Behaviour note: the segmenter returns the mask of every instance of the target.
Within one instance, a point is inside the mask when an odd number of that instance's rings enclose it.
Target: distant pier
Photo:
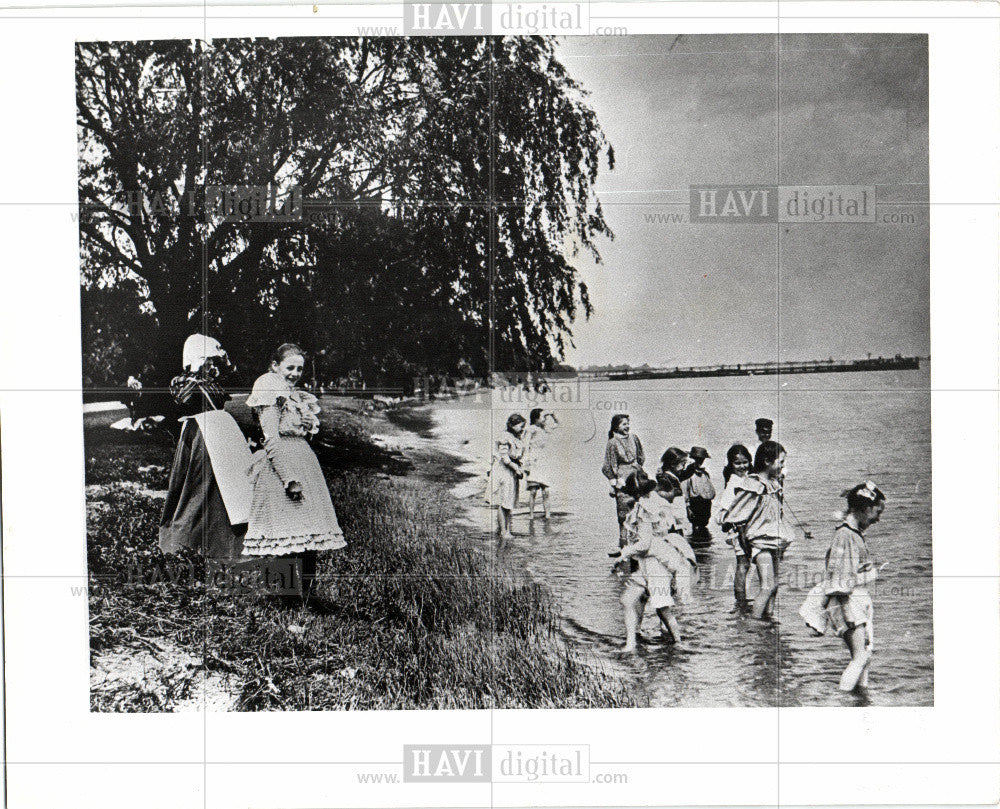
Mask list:
[[[890,358],[883,357],[849,360],[831,360],[795,361],[703,366],[651,368],[647,367],[616,371],[579,372],[579,376],[592,379],[613,381],[673,378],[690,378],[821,373],[899,370],[916,370],[920,368],[920,356],[905,357],[898,355]]]

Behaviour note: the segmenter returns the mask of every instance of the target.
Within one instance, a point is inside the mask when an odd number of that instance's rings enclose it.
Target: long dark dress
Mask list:
[[[184,421],[170,472],[167,495],[159,527],[159,546],[164,553],[174,553],[183,548],[197,548],[209,559],[236,559],[241,555],[246,524],[231,525],[213,470],[201,430],[197,422],[189,418]],[[217,384],[195,375],[189,374],[175,378],[171,383],[170,390],[183,415],[189,416],[215,409],[222,409],[228,396]]]
[[[635,503],[634,499],[624,492],[621,485],[629,474],[642,470],[645,459],[644,450],[637,436],[631,433],[626,437],[615,434],[608,440],[602,472],[614,485],[618,523],[622,526]]]

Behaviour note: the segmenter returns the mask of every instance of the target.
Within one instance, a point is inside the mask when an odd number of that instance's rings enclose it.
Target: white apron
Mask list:
[[[201,430],[216,481],[231,524],[248,523],[252,496],[252,487],[248,475],[252,459],[252,455],[242,432],[233,417],[225,410],[213,410],[191,416]]]

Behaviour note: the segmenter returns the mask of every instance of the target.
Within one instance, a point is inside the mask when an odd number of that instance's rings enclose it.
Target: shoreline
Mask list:
[[[583,662],[603,672],[628,680],[633,691],[648,700],[649,696],[644,684],[636,679],[634,668],[612,654],[601,654],[587,647],[587,640],[597,638],[606,646],[608,639],[587,628],[575,617],[562,611],[562,606],[548,582],[532,573],[527,563],[532,555],[526,543],[531,540],[525,528],[515,533],[513,540],[499,540],[495,532],[495,510],[484,505],[483,492],[487,482],[482,473],[483,459],[441,445],[441,438],[436,432],[436,421],[432,413],[435,403],[416,402],[409,406],[410,411],[421,411],[393,421],[397,428],[407,430],[400,424],[415,425],[419,431],[419,446],[432,455],[454,466],[452,475],[441,475],[439,481],[450,484],[447,494],[458,509],[457,524],[468,527],[478,539],[466,538],[468,542],[479,542],[489,548],[499,567],[508,568],[545,592],[552,603],[557,616],[556,630],[562,641],[583,658]],[[522,499],[513,515],[523,520],[527,517],[527,503]],[[455,490],[463,483],[469,483],[468,493],[460,493]],[[613,642],[615,651],[619,649],[620,639],[616,636]],[[480,471],[466,471],[462,468],[477,467]]]
[[[198,582],[205,563],[193,553],[164,557],[155,546],[155,530],[173,448],[162,436],[106,429],[115,413],[88,414],[85,420],[91,632],[91,710],[101,711],[397,709],[401,708],[628,707],[641,703],[616,673],[566,635],[553,597],[490,540],[477,541],[459,518],[465,509],[452,487],[471,477],[460,469],[466,459],[442,446],[433,433],[432,402],[375,412],[335,397],[323,397],[325,442],[317,449],[349,547],[321,560],[320,575],[334,605],[328,614],[300,606],[280,605],[264,593],[217,593]],[[190,571],[190,581],[172,581],[169,573],[137,581],[122,572],[171,563]],[[238,402],[233,409],[238,422],[243,416]],[[204,647],[210,652],[198,665]]]

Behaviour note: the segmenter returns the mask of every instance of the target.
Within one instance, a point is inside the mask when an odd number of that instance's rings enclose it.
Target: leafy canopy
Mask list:
[[[565,354],[575,317],[590,314],[590,302],[571,260],[581,251],[600,261],[594,240],[611,235],[593,191],[603,155],[613,168],[613,154],[583,93],[556,58],[552,39],[542,37],[318,38],[79,43],[76,56],[83,284],[89,290],[110,290],[123,282],[137,285],[153,317],[121,319],[124,324],[155,324],[156,340],[123,333],[115,345],[158,346],[153,365],[175,371],[185,335],[201,329],[218,337],[250,376],[261,368],[276,343],[295,338],[311,351],[325,376],[359,369],[367,378],[399,379],[416,373],[550,368]],[[306,210],[301,221],[228,221],[204,206],[207,185],[275,186],[280,196],[299,186]],[[105,317],[110,307],[100,302],[84,316]],[[130,358],[139,367],[151,358]]]

